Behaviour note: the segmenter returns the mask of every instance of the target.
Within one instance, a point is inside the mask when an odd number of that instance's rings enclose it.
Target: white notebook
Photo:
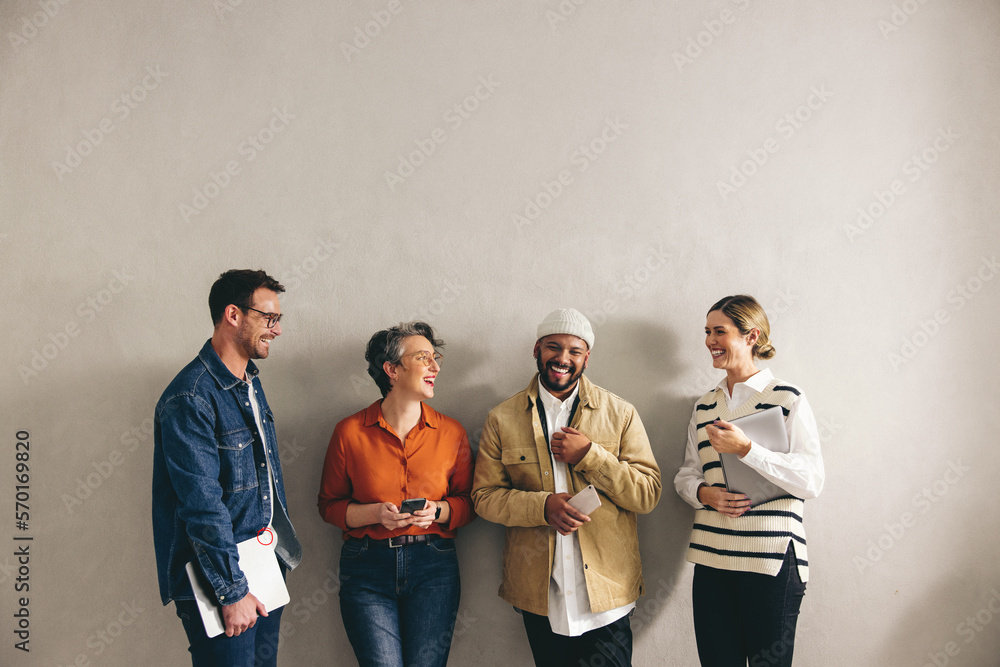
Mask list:
[[[255,537],[238,544],[239,565],[246,578],[250,592],[258,598],[268,612],[286,605],[290,599],[274,549],[274,545],[263,545]],[[220,606],[216,602],[214,592],[208,587],[195,563],[190,561],[186,566],[207,636],[214,637],[224,633],[225,629]]]
[[[789,494],[742,461],[737,454],[725,453],[720,455],[727,490],[732,493],[743,493],[749,496],[752,508],[771,499]],[[788,453],[789,445],[782,408],[776,406],[748,416],[732,420],[753,442],[775,452]]]

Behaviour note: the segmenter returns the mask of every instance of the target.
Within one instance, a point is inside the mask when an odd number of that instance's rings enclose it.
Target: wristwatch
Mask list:
[[[434,519],[436,521],[440,518],[442,510],[442,505],[438,503]]]

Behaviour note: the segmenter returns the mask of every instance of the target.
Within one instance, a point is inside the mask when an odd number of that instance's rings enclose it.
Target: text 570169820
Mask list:
[[[14,581],[14,591],[17,596],[16,605],[14,634],[17,639],[15,648],[29,653],[30,627],[29,598],[26,594],[30,591],[30,542],[33,538],[26,534],[29,528],[30,512],[30,435],[26,430],[17,431],[14,456],[15,460],[15,509],[14,514],[15,528],[23,534],[14,536],[14,554],[18,563],[17,576]]]

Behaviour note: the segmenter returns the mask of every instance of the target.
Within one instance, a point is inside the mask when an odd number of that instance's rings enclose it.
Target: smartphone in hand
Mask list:
[[[568,502],[573,507],[585,515],[589,515],[601,506],[601,501],[594,486],[589,485],[572,497]]]
[[[426,498],[405,499],[399,509],[401,514],[411,514],[416,511],[424,509],[426,506],[427,502]]]

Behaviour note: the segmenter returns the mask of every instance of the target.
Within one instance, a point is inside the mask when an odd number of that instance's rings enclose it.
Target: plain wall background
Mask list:
[[[322,522],[314,508],[320,467],[333,424],[379,397],[361,356],[370,333],[401,320],[424,316],[445,337],[447,359],[433,406],[463,422],[475,442],[488,409],[528,384],[535,325],[555,307],[575,306],[593,318],[597,337],[588,376],[638,406],[663,472],[664,498],[640,524],[647,593],[635,617],[635,664],[696,664],[685,548],[693,513],[672,488],[694,399],[718,381],[703,345],[704,312],[721,295],[751,292],[769,309],[778,356],[765,365],[806,390],[820,421],[827,472],[826,491],[806,506],[812,576],[798,626],[797,665],[1000,665],[997,378],[997,178],[1000,174],[1000,6],[988,1],[706,2],[266,2],[262,0],[134,3],[13,0],[0,5],[5,44],[0,45],[0,245],[8,351],[4,356],[0,504],[0,664],[184,665],[188,661],[181,623],[158,600],[149,516],[153,406],[164,387],[211,333],[206,294],[220,271],[260,266],[285,281],[283,334],[260,369],[277,424],[290,509],[307,556],[292,575],[281,660],[284,665],[353,664],[334,594],[340,531]],[[459,538],[464,591],[451,665],[529,664],[530,657],[519,618],[498,597],[502,528],[478,519]],[[31,535],[29,655],[15,649],[15,535]],[[30,432],[30,526],[24,533],[14,528],[15,443],[19,429]]]

